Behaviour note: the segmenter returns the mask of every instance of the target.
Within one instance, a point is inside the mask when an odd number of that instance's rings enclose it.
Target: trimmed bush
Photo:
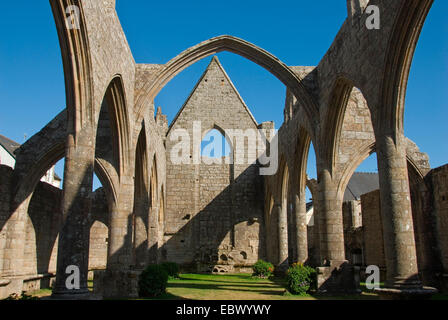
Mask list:
[[[252,275],[263,278],[267,278],[271,277],[274,271],[274,267],[273,264],[262,260],[258,260],[253,266],[254,274]]]
[[[175,279],[179,278],[179,274],[180,270],[179,266],[177,263],[169,262],[164,262],[166,263],[162,263],[161,266],[167,273],[170,279]]]
[[[310,292],[310,290],[316,287],[317,275],[316,270],[308,266],[304,266],[303,264],[294,264],[288,269],[287,276],[287,288],[290,293],[296,295],[304,295]]]
[[[139,297],[146,297],[150,298],[159,296],[166,293],[166,289],[168,280],[168,274],[163,266],[157,265],[149,265],[141,274],[139,278]]]

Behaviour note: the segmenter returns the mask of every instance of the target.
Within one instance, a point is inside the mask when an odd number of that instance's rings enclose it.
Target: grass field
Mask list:
[[[224,275],[202,274],[183,274],[177,279],[169,280],[166,294],[153,300],[377,300],[379,297],[365,288],[365,284],[361,284],[362,293],[358,295],[344,296],[322,296],[318,295],[296,296],[287,293],[285,287],[285,280],[280,278],[266,279],[255,278],[248,274],[232,274]],[[33,293],[32,295],[39,298],[44,298],[51,295],[51,289],[46,289]],[[448,300],[448,295],[434,295],[433,300]],[[89,289],[93,289],[93,282],[89,280]]]
[[[263,279],[255,278],[248,274],[217,275],[207,274],[182,274],[179,279],[169,281],[166,295],[157,299],[177,299],[200,300],[305,300],[328,299],[375,299],[379,298],[375,294],[364,292],[360,295],[352,296],[331,297],[310,295],[304,296],[295,296],[286,292],[284,280],[279,278],[269,279]]]

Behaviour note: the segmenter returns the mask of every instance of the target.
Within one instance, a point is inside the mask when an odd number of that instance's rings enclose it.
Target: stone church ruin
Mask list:
[[[403,118],[407,81],[418,37],[434,0],[347,0],[348,16],[328,51],[317,66],[288,66],[270,53],[242,39],[227,35],[212,38],[186,50],[164,64],[136,64],[115,10],[115,0],[50,0],[60,41],[66,85],[66,109],[15,151],[15,168],[0,165],[0,299],[14,293],[52,286],[54,298],[85,298],[89,295],[87,280],[93,276],[95,291],[105,297],[137,297],[138,274],[148,263],[177,262],[187,271],[221,273],[248,272],[258,259],[269,260],[280,273],[297,261],[317,268],[319,292],[350,293],[356,291],[356,280],[369,264],[380,267],[384,286],[378,293],[423,295],[448,289],[448,165],[430,169],[428,156],[404,135]],[[161,109],[155,110],[154,99],[170,80],[194,63],[224,51],[239,55],[262,67],[279,79],[287,88],[283,112],[285,121],[274,135],[268,134],[267,145],[275,142],[278,161],[274,175],[259,174],[268,165],[259,161],[262,155],[246,140],[228,134],[231,129],[273,132],[274,122],[258,123],[219,61],[215,56],[170,125]],[[219,163],[174,163],[171,155],[180,139],[172,134],[181,128],[191,137],[199,121],[201,138],[211,131],[219,132],[230,149]],[[347,200],[344,195],[357,167],[375,151],[378,159],[377,188]],[[62,190],[41,181],[43,175],[64,157],[65,165]],[[379,6],[381,14],[381,29],[366,29],[367,4]],[[72,290],[66,287],[68,266],[77,266],[80,272],[81,288]],[[306,174],[308,154],[312,142],[316,155],[317,179],[309,179]],[[70,6],[79,7],[79,26],[68,25],[66,9]],[[306,187],[313,196],[313,225],[307,220]],[[94,172],[104,187],[92,191]],[[244,161],[224,161],[226,156],[233,160],[237,154],[245,155]],[[192,158],[198,150],[191,139],[189,148]]]

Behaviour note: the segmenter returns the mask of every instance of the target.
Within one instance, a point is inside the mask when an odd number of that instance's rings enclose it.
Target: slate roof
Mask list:
[[[0,135],[0,145],[3,146],[8,153],[10,153],[11,156],[15,158],[15,156],[14,151],[18,149],[20,146],[20,144],[2,135]]]
[[[308,212],[313,206],[313,202],[312,201],[307,203],[306,204],[306,211]]]
[[[360,196],[375,190],[379,190],[379,180],[378,173],[355,172],[350,180],[348,184],[345,192],[343,201],[360,200]]]

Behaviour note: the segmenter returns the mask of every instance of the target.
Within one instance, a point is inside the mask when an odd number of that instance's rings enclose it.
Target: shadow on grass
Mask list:
[[[278,299],[284,297],[284,300],[297,299],[335,300],[375,300],[379,297],[372,292],[363,292],[358,295],[344,295],[336,296],[313,293],[301,296],[291,294],[286,291],[286,278],[276,277],[268,279],[263,279],[255,278],[250,275],[207,275],[187,274],[181,276],[181,278],[169,284],[169,288],[175,291],[190,293],[194,292],[199,294],[202,290],[205,296],[205,292],[214,292],[221,291],[221,293],[229,290],[229,296],[232,296],[232,292],[238,292],[251,294],[257,294],[266,298],[270,296],[274,299]]]
[[[247,298],[259,297],[259,300],[307,300],[311,299],[320,300],[377,300],[380,298],[373,291],[366,288],[365,284],[361,283],[362,294],[356,295],[324,295],[313,293],[302,296],[293,295],[286,291],[286,279],[279,277],[275,277],[268,279],[255,278],[248,274],[228,275],[198,274],[183,274],[177,279],[173,279],[169,281],[166,293],[158,297],[152,298],[141,298],[132,300],[153,300],[157,301],[164,300],[231,300],[235,298],[239,300]],[[448,300],[448,295],[444,294],[437,294],[430,300]],[[51,289],[45,289],[40,292],[43,296],[51,295]],[[89,289],[93,288],[93,282],[89,281]],[[122,300],[130,300],[125,298]]]

